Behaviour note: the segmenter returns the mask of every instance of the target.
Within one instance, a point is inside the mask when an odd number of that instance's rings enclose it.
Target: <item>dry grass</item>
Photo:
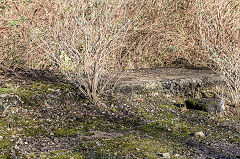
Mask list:
[[[149,0],[129,0],[127,14],[123,13],[130,19],[138,15],[134,21],[131,21],[131,25],[124,43],[124,47],[118,50],[115,56],[116,62],[115,67],[119,68],[129,68],[150,67],[169,66],[175,61],[182,58],[188,60],[191,65],[202,65],[202,55],[198,52],[199,48],[195,40],[196,36],[193,23],[193,9],[194,0],[190,1],[185,0],[183,1],[170,0],[172,1],[162,0],[155,1]],[[0,35],[2,40],[1,45],[1,61],[10,65],[24,65],[29,68],[46,68],[49,64],[44,50],[41,49],[41,43],[42,35],[46,36],[50,33],[48,32],[49,26],[53,26],[60,20],[56,17],[57,13],[57,1],[31,0],[33,1],[20,1],[16,2],[6,1],[2,2],[1,6],[1,27],[8,27],[5,29],[0,29],[4,33]],[[141,13],[137,12],[141,9]],[[9,58],[8,62],[5,61]]]
[[[231,98],[235,105],[239,104],[239,90],[240,84],[236,82],[239,77],[239,42],[240,32],[239,27],[240,9],[238,0],[209,0],[205,1],[197,0],[130,0],[126,1],[108,0],[101,1],[95,0],[74,1],[52,0],[47,1],[41,0],[37,0],[25,1],[27,0],[13,1],[7,0],[0,2],[0,66],[6,68],[13,68],[18,66],[37,69],[44,69],[50,67],[61,70],[78,86],[82,93],[95,103],[97,100],[97,95],[92,92],[100,93],[105,84],[102,83],[103,76],[105,76],[110,69],[128,69],[148,67],[159,67],[181,65],[186,66],[207,66],[217,71],[223,76],[232,95]]]
[[[40,50],[38,46],[42,44],[41,43],[36,35],[46,34],[47,30],[43,30],[41,26],[49,23],[47,19],[47,14],[44,13],[47,12],[43,6],[47,5],[49,2],[39,1],[13,1],[8,0],[0,2],[0,33],[1,31],[0,37],[1,41],[0,42],[0,60],[1,66],[5,66],[9,68],[20,66],[23,67],[38,69],[44,69],[48,64],[46,57],[43,50]]]
[[[222,77],[226,83],[226,87],[229,92],[227,93],[233,104],[237,107],[240,103],[240,54],[240,2],[236,0],[208,0],[207,2],[199,1],[199,10],[198,21],[199,31],[201,38],[201,42],[205,52],[209,55],[209,59],[213,64],[211,68],[217,71]]]
[[[187,65],[199,66],[203,66],[204,64],[202,55],[199,50],[197,30],[196,32],[195,27],[195,23],[193,23],[195,14],[194,8],[195,0],[189,1],[185,0],[181,1],[171,0],[172,1],[166,0],[151,1],[147,1],[143,1],[144,5],[142,11],[134,25],[134,30],[131,31],[126,42],[128,53],[128,57],[124,63],[127,68],[152,67],[158,67],[171,66],[180,59],[185,59],[189,64]]]

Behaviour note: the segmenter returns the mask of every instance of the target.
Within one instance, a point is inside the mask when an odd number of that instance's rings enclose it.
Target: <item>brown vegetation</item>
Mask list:
[[[231,98],[235,105],[239,104],[239,100],[240,84],[235,82],[239,80],[239,64],[240,11],[239,2],[236,0],[219,0],[215,1],[187,0],[180,1],[174,0],[137,0],[119,1],[113,0],[99,1],[87,0],[75,2],[58,0],[40,1],[33,0],[31,1],[20,1],[16,2],[8,1],[4,1],[0,3],[0,66],[6,68],[13,68],[18,66],[37,69],[44,69],[49,67],[59,69],[78,85],[81,92],[91,100],[96,102],[97,97],[96,93],[100,93],[106,83],[102,83],[102,79],[110,69],[128,69],[148,67],[180,66],[209,67],[218,71],[226,81],[227,87],[233,95]]]
[[[199,0],[199,12],[197,22],[199,29],[199,34],[201,38],[201,42],[203,47],[203,51],[207,53],[209,58],[214,65],[211,66],[212,69],[217,71],[222,77],[226,83],[225,89],[228,91],[225,93],[230,100],[231,100],[233,105],[238,106],[240,102],[240,40],[240,2],[236,0],[227,1],[223,0],[213,1],[215,0],[210,0],[206,2]]]

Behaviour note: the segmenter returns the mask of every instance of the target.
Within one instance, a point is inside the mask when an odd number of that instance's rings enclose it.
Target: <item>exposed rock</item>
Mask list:
[[[4,110],[4,107],[0,104],[0,112],[1,114]]]
[[[236,128],[237,131],[240,132],[240,125],[237,125]]]
[[[8,108],[14,106],[21,105],[23,102],[19,96],[12,94],[0,94],[0,114],[7,110]]]
[[[213,86],[218,85],[224,82],[219,75],[214,72],[210,70],[204,69],[196,69],[174,68],[160,68],[158,69],[150,69],[130,70],[123,75],[119,75],[116,80],[113,80],[113,84],[116,92],[120,92],[126,94],[134,92],[141,94],[147,92],[152,92],[156,93],[169,92],[174,94],[179,93],[188,93],[199,88],[205,88]],[[121,77],[120,81],[117,79]],[[110,85],[111,89],[113,87]]]
[[[109,132],[95,131],[91,131],[89,132],[94,134],[94,135],[90,137],[95,138],[108,138],[109,139],[117,137],[122,137],[123,135],[124,134],[115,132],[111,132],[107,133]]]
[[[199,132],[197,132],[193,135],[196,137],[205,137],[205,134],[201,131]]]
[[[187,108],[190,109],[201,110],[209,112],[217,113],[221,113],[224,112],[225,109],[224,100],[223,98],[219,99],[220,98],[205,98],[201,99],[189,99],[185,101],[186,105]]]
[[[180,155],[179,154],[175,154],[174,158],[175,157],[180,157]]]
[[[170,156],[170,153],[162,153],[158,155],[160,156],[159,157],[168,159],[172,158]]]

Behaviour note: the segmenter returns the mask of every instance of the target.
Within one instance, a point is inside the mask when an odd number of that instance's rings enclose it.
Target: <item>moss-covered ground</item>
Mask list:
[[[0,158],[72,158],[112,158],[161,158],[161,154],[166,152],[170,154],[171,158],[224,157],[237,158],[240,154],[240,149],[235,147],[240,144],[240,118],[237,114],[227,112],[221,116],[201,111],[188,110],[183,106],[184,100],[188,97],[181,95],[174,95],[164,94],[152,96],[147,94],[143,95],[134,94],[130,97],[121,96],[116,94],[108,97],[105,103],[99,108],[94,107],[85,99],[76,97],[75,99],[63,98],[59,101],[51,102],[49,97],[52,91],[62,92],[62,97],[73,97],[68,95],[71,90],[72,86],[68,84],[59,84],[42,81],[35,81],[25,85],[6,83],[0,86],[0,93],[13,93],[21,97],[25,101],[23,105],[9,108],[6,114],[0,117]],[[204,133],[206,137],[197,137],[193,134],[201,131]]]

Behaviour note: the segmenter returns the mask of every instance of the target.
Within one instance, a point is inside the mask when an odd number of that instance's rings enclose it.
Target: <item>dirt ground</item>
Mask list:
[[[26,70],[20,69],[14,74],[13,72],[0,72],[0,90],[1,94],[14,94],[20,97],[25,103],[9,108],[5,115],[0,115],[0,158],[161,158],[163,153],[168,153],[173,158],[218,158],[235,159],[240,158],[240,117],[236,109],[230,106],[223,115],[212,114],[203,111],[189,110],[184,107],[184,100],[191,98],[193,94],[185,94],[180,92],[175,94],[169,93],[152,93],[150,90],[143,93],[132,93],[131,96],[119,94],[113,92],[103,97],[103,102],[101,107],[96,107],[92,105],[87,100],[77,96],[73,87],[61,74],[47,71]],[[172,81],[176,82],[180,79],[195,79],[204,77],[219,78],[215,73],[205,69],[196,69],[192,70],[181,68],[164,68],[160,69],[152,69],[132,70],[124,73],[128,75],[121,79],[121,84],[141,81],[140,84],[153,81],[167,82]],[[213,96],[215,89],[206,88],[198,89],[199,92],[195,92],[195,96],[200,95],[206,91],[206,95]],[[194,134],[198,132],[203,132],[204,136],[199,137]]]

